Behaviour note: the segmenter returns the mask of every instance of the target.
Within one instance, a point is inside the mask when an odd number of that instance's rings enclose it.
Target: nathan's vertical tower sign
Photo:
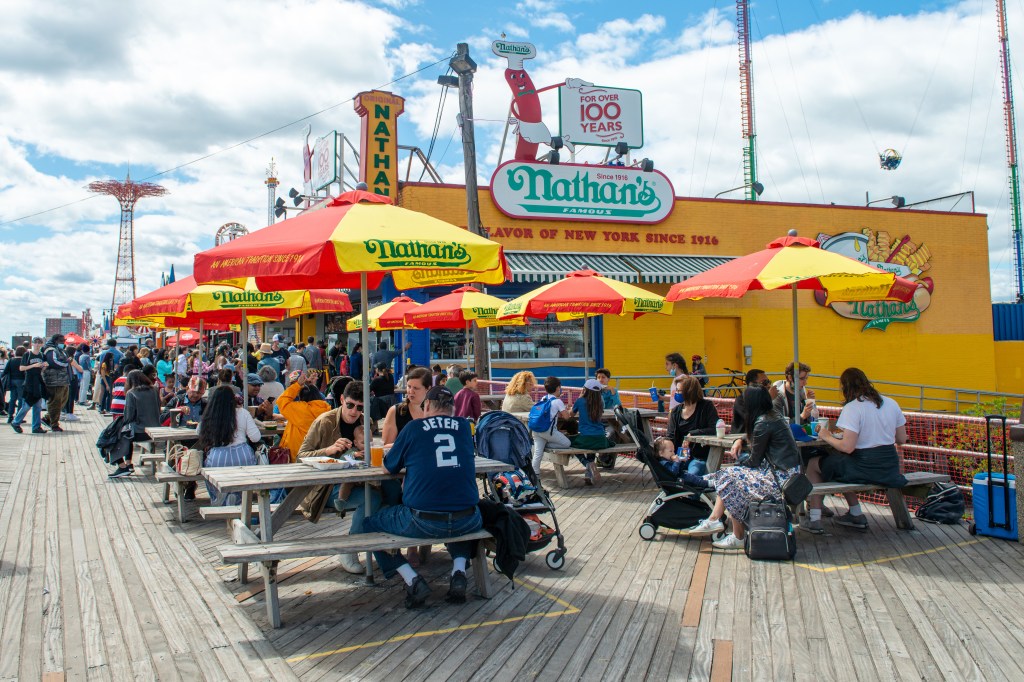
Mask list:
[[[397,117],[404,112],[404,98],[388,92],[378,91],[358,93],[354,101],[355,111],[361,118],[360,178],[367,183],[369,191],[386,196],[395,197],[397,193],[398,176]]]

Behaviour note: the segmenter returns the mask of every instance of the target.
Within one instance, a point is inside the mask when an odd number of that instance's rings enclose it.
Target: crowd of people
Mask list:
[[[243,349],[221,344],[205,355],[201,350],[154,348],[150,342],[121,349],[113,338],[96,351],[87,343],[70,349],[61,333],[0,353],[0,408],[18,434],[30,415],[32,433],[61,432],[62,422],[75,421],[75,404],[120,419],[122,441],[109,458],[112,479],[131,476],[133,444],[146,438],[145,429],[163,424],[195,428],[196,438],[186,444],[201,451],[204,467],[255,465],[262,436],[256,420],[284,421],[274,461],[295,462],[299,457],[365,455],[363,420],[369,417],[379,429],[388,471],[406,473],[404,485],[392,480],[369,486],[342,486],[314,493],[320,509],[328,505],[352,517],[351,534],[379,531],[426,539],[462,534],[480,528],[473,460],[473,426],[483,412],[476,373],[460,366],[408,367],[397,383],[391,369],[399,352],[382,342],[370,356],[371,376],[362,377],[362,348],[357,344],[350,355],[340,341],[331,348],[309,336],[305,343],[289,344],[279,338]],[[730,423],[736,437],[731,452],[737,464],[708,472],[708,446],[690,439],[715,434],[723,425],[715,402],[705,396],[707,377],[701,357],[669,353],[664,360],[671,382],[666,434],[655,443],[656,457],[682,481],[715,489],[716,503],[710,515],[689,531],[691,535],[721,535],[713,544],[721,549],[742,547],[746,510],[754,501],[781,497],[781,486],[800,472],[813,482],[836,481],[896,486],[904,482],[895,445],[907,441],[905,420],[896,402],[879,394],[861,369],[848,368],[840,378],[844,406],[834,426],[819,420],[815,392],[805,387],[811,368],[789,364],[782,379],[773,383],[761,369],[747,371],[745,391],[733,402]],[[584,381],[579,397],[567,404],[560,379],[551,375],[540,382],[531,371],[518,372],[507,384],[501,410],[531,416],[533,471],[540,473],[545,450],[574,449],[585,471],[585,485],[599,484],[597,453],[613,445],[604,412],[622,403],[609,369],[601,368]],[[386,576],[401,575],[406,585],[408,607],[421,606],[430,591],[415,569],[428,558],[429,544],[400,555],[380,551],[374,556]],[[449,547],[453,562],[448,600],[465,600],[468,546],[458,543]],[[847,495],[849,510],[835,521],[852,528],[867,529],[867,520],[855,495]],[[821,533],[823,516],[834,514],[812,495],[803,531]],[[794,432],[811,424],[823,446],[797,448]],[[356,554],[341,555],[340,565],[352,574],[366,571]],[[239,503],[207,485],[213,504]],[[451,445],[450,454],[434,456],[433,444],[438,437]],[[364,404],[363,381],[369,381],[370,404]]]

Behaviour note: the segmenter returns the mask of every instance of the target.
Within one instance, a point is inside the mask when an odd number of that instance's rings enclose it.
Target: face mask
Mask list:
[[[673,396],[673,400],[678,403],[683,403],[684,401],[684,397],[682,393],[674,393]]]
[[[670,368],[667,373],[670,376],[675,376],[676,374],[675,370],[674,368]]]
[[[62,350],[65,348],[65,344],[63,343],[59,343],[61,344],[57,344],[57,347]]]

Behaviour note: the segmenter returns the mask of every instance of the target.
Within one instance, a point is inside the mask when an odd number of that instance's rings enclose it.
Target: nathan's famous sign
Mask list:
[[[897,322],[907,323],[916,321],[929,306],[934,289],[934,283],[931,277],[924,274],[931,269],[931,252],[925,244],[915,244],[907,234],[894,241],[887,231],[876,231],[866,227],[857,232],[846,232],[835,235],[819,234],[817,238],[824,250],[835,252],[916,282],[917,286],[913,299],[908,303],[884,301],[835,302],[830,305],[839,315],[847,318],[867,321],[862,330],[874,329],[885,330],[890,323]],[[825,305],[825,292],[814,292],[818,304]]]
[[[645,172],[637,169],[621,166],[562,164],[555,165],[535,162],[511,161],[498,167],[491,179],[490,190],[495,205],[508,216],[527,219],[657,223],[667,218],[674,206],[674,190],[668,178],[657,171]]]

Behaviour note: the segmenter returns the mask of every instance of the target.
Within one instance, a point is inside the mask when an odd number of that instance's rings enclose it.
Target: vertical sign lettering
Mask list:
[[[361,117],[361,145],[359,178],[366,182],[370,191],[381,195],[393,197],[397,195],[398,172],[397,161],[397,117],[404,112],[404,98],[388,92],[378,91],[371,91],[358,94],[354,101],[355,112]]]

